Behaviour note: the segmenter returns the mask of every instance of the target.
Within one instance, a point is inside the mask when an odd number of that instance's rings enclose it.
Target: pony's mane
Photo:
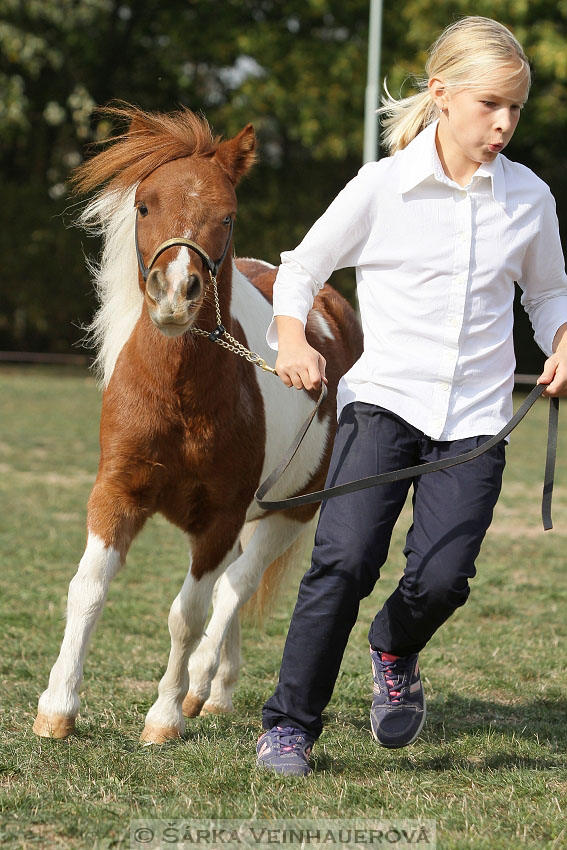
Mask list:
[[[128,130],[112,137],[110,146],[84,163],[75,171],[72,179],[78,192],[85,193],[100,189],[79,214],[77,223],[86,230],[103,236],[103,251],[99,262],[89,262],[100,306],[86,330],[86,339],[97,351],[94,368],[100,383],[106,388],[112,375],[118,356],[133,330],[142,310],[143,296],[139,289],[134,234],[134,196],[137,185],[158,167],[177,158],[199,155],[212,155],[217,149],[222,137],[214,137],[207,121],[184,108],[172,113],[149,113],[128,104],[101,109],[102,114],[127,123]]]
[[[137,264],[134,235],[135,220],[134,211],[135,187],[128,192],[103,191],[89,202],[78,217],[77,224],[92,234],[103,235],[103,250],[99,261],[88,261],[89,270],[92,275],[99,306],[90,324],[85,327],[86,335],[84,342],[97,351],[93,368],[101,386],[106,387],[112,375],[119,354],[133,330],[142,310],[143,296],[138,284]]]
[[[198,155],[212,155],[217,149],[222,137],[214,135],[207,121],[184,107],[172,113],[146,112],[134,106],[125,104],[100,109],[98,113],[128,124],[128,129],[111,137],[110,146],[82,164],[75,171],[72,179],[77,191],[82,194],[90,192],[103,184],[108,184],[106,189],[116,192],[124,192],[141,181],[163,164],[182,157]]]

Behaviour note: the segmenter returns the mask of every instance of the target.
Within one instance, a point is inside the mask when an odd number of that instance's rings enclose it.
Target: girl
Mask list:
[[[385,139],[392,156],[364,166],[318,220],[295,251],[284,253],[274,288],[274,317],[267,340],[279,350],[276,371],[287,387],[314,389],[325,379],[325,359],[307,344],[303,327],[314,296],[335,269],[354,265],[364,334],[364,355],[340,381],[338,395],[339,423],[326,486],[467,452],[498,432],[512,414],[514,356],[512,339],[514,280],[519,283],[538,343],[548,357],[540,380],[549,396],[567,395],[567,284],[553,199],[548,188],[533,172],[501,155],[513,134],[530,87],[530,67],[521,45],[503,25],[484,17],[467,17],[448,27],[432,46],[421,93],[399,101],[390,98],[380,112],[387,114]],[[413,480],[413,522],[407,536],[405,574],[370,626],[369,637],[374,679],[371,727],[375,741],[386,747],[402,747],[415,741],[425,721],[425,703],[417,656],[444,621],[467,600],[476,560],[500,491],[506,451],[503,442],[474,461]],[[308,753],[322,729],[321,714],[331,697],[348,637],[357,617],[360,599],[371,593],[387,555],[392,529],[406,499],[409,480],[348,495],[322,503],[311,567],[302,580],[285,647],[277,689],[262,710],[265,732],[257,742],[258,764],[282,774],[308,774]]]

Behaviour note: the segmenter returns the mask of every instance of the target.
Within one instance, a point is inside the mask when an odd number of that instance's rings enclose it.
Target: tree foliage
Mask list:
[[[73,219],[67,184],[70,172],[86,154],[88,144],[106,137],[111,129],[106,118],[93,114],[93,107],[121,98],[147,109],[166,111],[183,104],[206,115],[216,131],[230,136],[252,120],[260,140],[260,162],[239,191],[240,206],[236,239],[237,251],[277,262],[280,251],[292,247],[361,163],[369,0],[131,0],[2,0],[0,31],[0,164],[4,189],[4,222],[0,232],[5,294],[0,305],[0,347],[66,349],[81,336],[75,325],[87,319],[94,306],[81,248],[91,254],[97,248],[67,224]],[[511,28],[524,44],[535,68],[534,87],[509,153],[537,171],[552,186],[564,218],[565,173],[562,168],[567,59],[563,45],[567,0],[477,0],[474,13],[496,17]],[[382,71],[392,92],[411,88],[411,73],[421,74],[428,46],[450,20],[470,12],[469,0],[409,0],[402,4],[384,0]],[[337,284],[351,296],[352,274],[342,274]]]

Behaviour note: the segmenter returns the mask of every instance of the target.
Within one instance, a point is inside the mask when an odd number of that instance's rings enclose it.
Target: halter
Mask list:
[[[162,242],[155,251],[147,268],[144,263],[139,246],[138,235],[138,213],[136,209],[135,236],[135,244],[138,263],[144,282],[146,282],[152,268],[159,256],[173,246],[188,247],[200,256],[208,270],[210,282],[213,288],[217,324],[213,331],[209,332],[193,325],[190,329],[191,333],[207,337],[211,341],[244,358],[249,362],[270,373],[277,374],[274,368],[270,367],[262,357],[244,346],[230,334],[222,324],[216,278],[219,270],[227,254],[233,231],[234,222],[231,218],[228,237],[222,253],[218,260],[213,261],[200,245],[191,240],[181,237],[175,237]]]
[[[191,240],[181,237],[175,237],[167,240],[160,244],[153,254],[148,266],[145,265],[143,259],[139,246],[138,235],[138,212],[136,209],[135,240],[135,245],[139,268],[145,283],[153,266],[161,254],[170,248],[175,246],[186,247],[198,254],[205,264],[209,272],[212,279],[215,279],[222,264],[227,254],[233,231],[234,220],[231,218],[228,237],[223,251],[219,259],[213,261],[200,245]]]

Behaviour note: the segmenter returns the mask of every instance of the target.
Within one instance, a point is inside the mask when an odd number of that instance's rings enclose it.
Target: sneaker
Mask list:
[[[372,735],[380,745],[390,748],[397,748],[409,745],[416,740],[425,722],[426,710],[424,692],[419,673],[418,654],[412,654],[406,657],[400,657],[370,648],[374,679],[373,700],[370,715]]]
[[[257,766],[270,769],[277,773],[288,775],[308,775],[311,771],[308,760],[315,739],[300,728],[275,726],[260,736],[257,743]]]

